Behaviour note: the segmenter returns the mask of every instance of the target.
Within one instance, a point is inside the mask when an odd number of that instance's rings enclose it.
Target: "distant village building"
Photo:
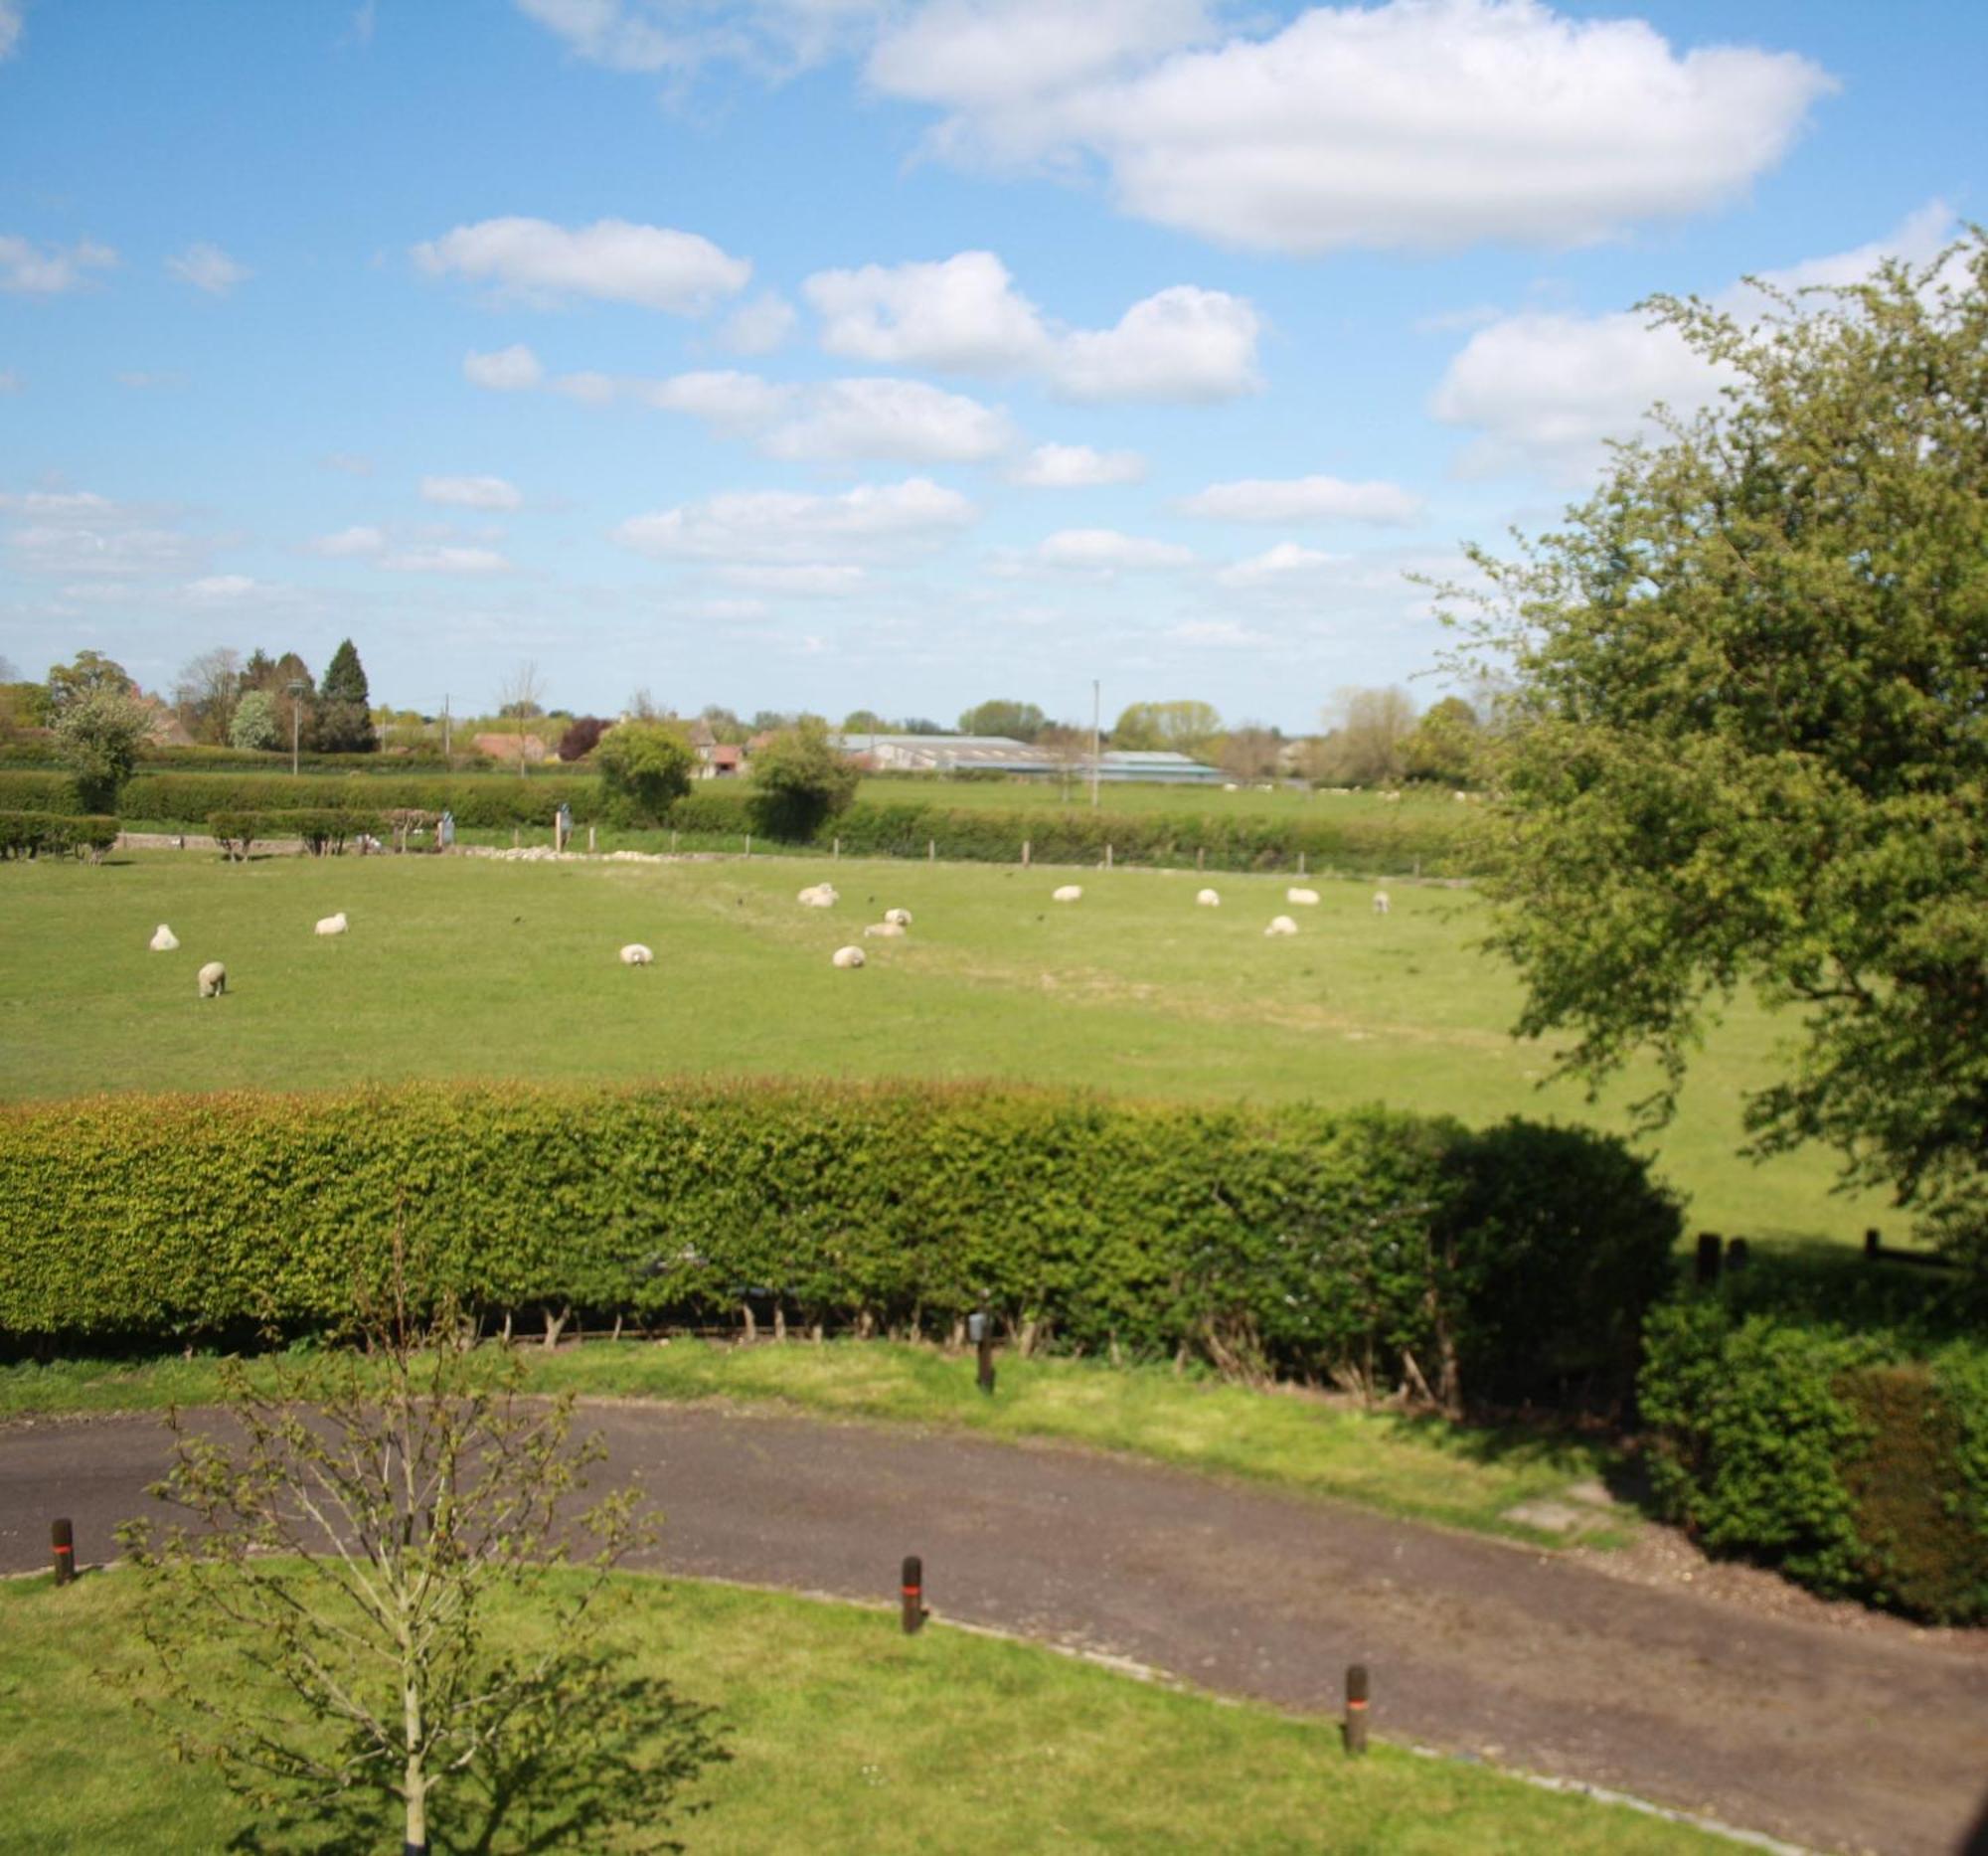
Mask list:
[[[544,741],[531,734],[520,736],[514,733],[487,733],[474,736],[473,743],[476,752],[494,760],[515,764],[522,759],[528,764],[538,764],[547,758],[549,751]]]

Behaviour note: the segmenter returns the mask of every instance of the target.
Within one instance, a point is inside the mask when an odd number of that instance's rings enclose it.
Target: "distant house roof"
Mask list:
[[[513,760],[521,758],[528,762],[535,763],[544,759],[548,752],[546,744],[536,736],[505,733],[478,734],[472,739],[476,751],[492,759]]]
[[[736,745],[718,744],[711,749],[709,759],[711,765],[737,767],[743,764],[746,757],[744,748]]]

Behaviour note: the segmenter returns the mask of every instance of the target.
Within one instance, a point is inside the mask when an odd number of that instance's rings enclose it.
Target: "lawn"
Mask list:
[[[1235,785],[1174,785],[1150,782],[1100,783],[1097,809],[1107,813],[1261,817],[1296,820],[1370,814],[1434,811],[1447,823],[1460,808],[1448,793],[1406,792],[1400,799],[1387,799],[1372,791],[1335,791],[1240,782]],[[869,804],[928,804],[947,808],[1033,811],[1089,810],[1090,796],[1087,782],[1079,776],[1070,782],[1068,798],[1062,781],[919,778],[868,778],[859,785],[858,800]]]
[[[637,1668],[719,1712],[732,1760],[710,1769],[689,1794],[710,1808],[670,1826],[693,1853],[1008,1849],[1441,1852],[1670,1852],[1728,1847],[1708,1834],[1637,1812],[1538,1789],[1479,1766],[1430,1760],[1378,1744],[1365,1762],[1346,1759],[1331,1721],[1293,1718],[1139,1681],[1046,1650],[934,1625],[908,1640],[890,1612],[686,1582],[663,1584],[623,1578],[610,1628],[633,1649]],[[130,1573],[89,1576],[59,1592],[44,1580],[0,1582],[0,1793],[8,1800],[0,1847],[51,1853],[113,1850],[129,1856],[221,1849],[252,1821],[208,1767],[176,1765],[124,1692],[147,1677]],[[207,1650],[217,1680],[227,1680],[232,1645]],[[398,1841],[398,1821],[387,1815],[377,1847]],[[621,1847],[596,1832],[581,1839],[591,1850]],[[1378,1690],[1376,1732],[1385,1734],[1385,1687]],[[530,1633],[530,1619],[509,1618],[508,1634]]]
[[[1000,1357],[994,1397],[976,1391],[973,1359],[925,1347],[875,1341],[730,1346],[679,1338],[664,1344],[597,1341],[553,1352],[521,1347],[532,1391],[693,1402],[718,1400],[774,1406],[832,1417],[961,1430],[1010,1441],[1043,1439],[1075,1443],[1246,1478],[1299,1493],[1353,1502],[1399,1516],[1538,1543],[1612,1545],[1632,1523],[1598,1507],[1585,1527],[1556,1538],[1506,1518],[1509,1510],[1607,1474],[1617,1459],[1602,1445],[1548,1434],[1455,1427],[1435,1419],[1367,1411],[1289,1391],[1266,1393],[1162,1369],[1069,1359]],[[0,1420],[70,1413],[160,1410],[213,1403],[220,1389],[214,1356],[173,1356],[152,1361],[77,1360],[0,1367]]]
[[[514,864],[477,858],[272,859],[232,867],[194,853],[131,853],[97,868],[60,861],[0,866],[0,1096],[52,1097],[98,1090],[287,1089],[411,1078],[633,1079],[667,1074],[992,1078],[1174,1098],[1382,1102],[1485,1123],[1515,1112],[1625,1127],[1632,1085],[1591,1105],[1574,1086],[1539,1087],[1550,1056],[1507,1035],[1518,1004],[1512,976],[1475,947],[1481,908],[1468,892],[1395,884],[1390,916],[1370,912],[1370,885],[1326,883],[1295,938],[1265,939],[1264,923],[1286,909],[1283,878],[1224,876],[1220,910],[1197,909],[1192,873],[1084,872],[1082,904],[1059,908],[1048,892],[1068,875],[999,867],[790,859],[670,864]],[[1777,1024],[1741,1003],[1699,1055],[1678,1120],[1653,1143],[1660,1172],[1690,1197],[1693,1224],[1764,1238],[1850,1241],[1881,1214],[1873,1199],[1832,1197],[1829,1157],[1815,1152],[1756,1166],[1738,1158],[1740,1091],[1770,1078]],[[836,972],[827,956],[891,905],[910,908],[916,926],[904,941],[869,941],[866,971]],[[795,889],[832,875],[844,901],[827,913],[797,907]],[[229,965],[229,997],[199,1001],[194,971],[213,957]],[[633,939],[656,949],[652,968],[623,968],[614,950]],[[353,926],[339,940],[314,937],[312,922],[343,910]],[[180,936],[178,952],[154,955],[145,942],[161,921]]]

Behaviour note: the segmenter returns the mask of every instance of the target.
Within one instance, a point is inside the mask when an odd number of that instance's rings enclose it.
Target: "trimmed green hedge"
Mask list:
[[[1468,818],[1422,807],[1328,808],[1302,819],[1209,813],[1147,814],[955,807],[909,798],[902,802],[860,801],[822,827],[811,843],[826,851],[836,839],[851,856],[924,857],[929,846],[947,861],[1019,862],[1025,840],[1034,860],[1047,864],[1097,864],[1109,852],[1119,865],[1201,866],[1212,871],[1293,871],[1302,859],[1308,869],[1459,876],[1472,869]],[[458,826],[470,829],[546,828],[562,800],[580,824],[607,822],[598,777],[574,773],[431,775],[381,771],[293,778],[287,773],[140,772],[123,787],[118,808],[126,819],[180,822],[226,812],[265,812],[308,807],[380,814],[398,808],[453,811]],[[671,808],[664,825],[694,837],[740,839],[762,830],[752,817],[750,783],[702,782]],[[76,809],[67,775],[0,771],[0,803],[38,810]]]
[[[0,1120],[0,1328],[22,1338],[208,1333],[252,1318],[309,1328],[349,1311],[356,1279],[381,1270],[399,1214],[425,1280],[491,1312],[545,1309],[682,1319],[726,1318],[753,1290],[802,1323],[939,1334],[985,1304],[1027,1345],[1209,1360],[1225,1371],[1381,1388],[1419,1378],[1457,1404],[1481,1361],[1504,1397],[1614,1399],[1620,1333],[1638,1331],[1621,1285],[1658,1280],[1678,1230],[1676,1209],[1609,1140],[1580,1130],[1490,1129],[1383,1112],[1217,1110],[991,1089],[681,1084],[628,1090],[415,1087],[312,1096],[122,1097],[8,1108]],[[1471,1228],[1469,1209],[1524,1191],[1530,1243],[1506,1263],[1507,1224]],[[1532,1302],[1544,1309],[1532,1350],[1504,1346],[1497,1312]],[[1629,1191],[1597,1221],[1588,1155]]]
[[[1651,1313],[1639,1390],[1653,1489],[1664,1512],[1690,1529],[1709,1550],[1757,1560],[1820,1592],[1857,1598],[1938,1622],[1988,1621],[1988,1349],[1952,1340],[1913,1360],[1914,1338],[1899,1331],[1856,1332],[1767,1312],[1747,1312],[1714,1293]]]
[[[0,811],[0,858],[33,858],[46,855],[88,854],[97,860],[115,843],[121,828],[118,818],[70,812]]]

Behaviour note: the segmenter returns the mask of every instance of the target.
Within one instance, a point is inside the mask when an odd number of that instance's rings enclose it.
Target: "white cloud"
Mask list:
[[[1043,376],[1062,397],[1077,400],[1215,400],[1249,392],[1256,386],[1255,349],[1261,323],[1247,300],[1222,292],[1177,284],[1132,305],[1112,329],[1072,331],[1048,321],[1034,302],[1016,289],[1006,265],[991,252],[969,250],[944,260],[816,272],[805,281],[804,293],[822,320],[821,344],[829,352],[867,361],[987,375],[1029,372]]]
[[[169,512],[142,505],[120,503],[90,491],[34,491],[0,494],[0,512],[18,519],[4,537],[11,564],[23,574],[83,582],[128,582],[150,577],[182,579],[197,575],[207,566],[208,544],[166,524]]]
[[[849,597],[867,591],[871,582],[865,568],[851,564],[813,564],[793,566],[733,566],[722,571],[727,583],[764,592],[815,598]]]
[[[1429,404],[1434,418],[1476,433],[1459,466],[1469,475],[1531,469],[1567,486],[1589,480],[1605,460],[1607,442],[1651,433],[1646,415],[1658,402],[1685,416],[1713,402],[1730,374],[1704,361],[1671,326],[1654,326],[1642,311],[1596,313],[1527,313],[1508,317],[1478,331],[1452,359]],[[1785,290],[1856,282],[1891,256],[1923,266],[1938,253],[1955,228],[1951,210],[1937,200],[1914,212],[1884,239],[1762,274],[1762,280]],[[1760,294],[1738,282],[1717,296],[1717,304],[1745,320],[1766,306]]]
[[[757,375],[736,370],[710,370],[652,379],[585,372],[555,377],[545,383],[549,390],[597,406],[624,400],[699,419],[722,436],[749,441],[766,455],[791,461],[896,460],[917,463],[980,462],[1006,453],[1019,439],[1005,412],[919,381],[891,377],[834,380],[797,385],[770,382]]]
[[[483,576],[511,572],[511,564],[500,554],[490,549],[445,545],[402,549],[380,557],[380,565],[387,570],[407,573],[463,576]]]
[[[1046,488],[1091,487],[1139,482],[1146,474],[1146,460],[1139,452],[1127,450],[1101,452],[1087,445],[1047,443],[1036,446],[1010,473],[1010,481],[1031,487]]]
[[[1111,330],[1073,332],[1060,343],[1052,379],[1063,397],[1077,401],[1218,401],[1253,391],[1259,384],[1255,369],[1255,345],[1261,324],[1247,300],[1223,292],[1178,284],[1134,304]]]
[[[264,598],[271,596],[276,591],[250,577],[235,574],[203,577],[187,583],[180,591],[189,602],[200,604],[220,604],[236,602],[251,597]]]
[[[501,477],[487,476],[423,476],[419,490],[423,500],[437,505],[487,510],[513,510],[522,506],[524,498],[517,488]]]
[[[534,352],[522,342],[497,351],[481,353],[472,350],[464,356],[463,369],[465,377],[473,384],[496,391],[520,391],[537,387],[544,379],[544,370]]]
[[[337,532],[318,537],[307,545],[310,552],[330,559],[361,558],[381,554],[386,546],[386,537],[381,529],[371,526],[353,526]]]
[[[816,272],[806,279],[802,290],[822,321],[821,346],[830,353],[883,364],[919,366],[949,371],[996,374],[1044,364],[1053,344],[1038,308],[1014,288],[1009,271],[993,253],[969,250],[944,260]]]
[[[181,253],[165,260],[165,267],[170,274],[208,294],[224,296],[253,273],[218,247],[208,242],[196,242]]]
[[[1307,548],[1295,543],[1286,542],[1277,545],[1261,554],[1231,565],[1220,572],[1216,578],[1225,586],[1241,588],[1256,587],[1271,583],[1287,583],[1296,577],[1314,576],[1344,563],[1348,557]]]
[[[1049,567],[1103,573],[1125,570],[1160,570],[1186,566],[1196,559],[1193,551],[1180,545],[1130,536],[1107,529],[1064,530],[1044,539],[1036,552],[1038,561]]]
[[[184,384],[185,378],[180,372],[168,370],[163,371],[127,370],[118,372],[114,377],[119,385],[133,391],[147,391],[176,388]]]
[[[1270,33],[1198,48],[1199,8],[1125,4],[1101,9],[1095,47],[1057,48],[1083,16],[1049,0],[956,0],[926,9],[877,47],[867,71],[877,88],[949,111],[930,139],[936,152],[962,161],[1103,163],[1116,201],[1126,212],[1233,246],[1304,254],[1350,246],[1447,250],[1488,241],[1570,247],[1611,237],[1638,223],[1699,213],[1733,198],[1780,159],[1832,79],[1799,56],[1726,45],[1678,52],[1646,21],[1563,16],[1539,0],[1390,0],[1381,6],[1312,7]],[[1040,43],[1001,59],[992,48],[1032,31]]]
[[[1383,481],[1349,482],[1327,475],[1281,480],[1248,479],[1215,484],[1181,501],[1180,509],[1189,515],[1241,522],[1289,524],[1346,521],[1377,525],[1401,525],[1418,520],[1423,508],[1422,499],[1395,484]]]
[[[0,290],[27,295],[57,295],[87,284],[90,271],[112,268],[118,261],[114,250],[83,238],[68,248],[52,247],[44,251],[18,236],[0,236]]]
[[[4,61],[18,51],[24,23],[21,0],[0,0],[0,61]]]
[[[734,352],[748,355],[760,355],[773,352],[786,341],[798,319],[793,306],[776,291],[768,291],[738,308],[727,319],[721,330],[721,341]]]
[[[712,61],[736,62],[775,80],[816,64],[846,42],[862,38],[883,8],[883,0],[747,0],[730,5],[685,6],[681,0],[515,0],[520,11],[558,36],[575,56],[617,72],[686,77]]]
[[[372,460],[364,455],[344,452],[332,452],[324,455],[320,461],[324,468],[355,477],[371,477],[374,468]]]
[[[1251,628],[1233,619],[1187,620],[1170,627],[1165,635],[1181,643],[1200,648],[1260,650],[1276,641],[1271,634]]]
[[[927,462],[979,462],[1002,454],[1016,443],[1016,432],[1004,412],[917,381],[884,378],[822,382],[808,391],[803,411],[767,431],[759,442],[768,455],[792,460],[889,459]]]
[[[613,539],[634,550],[654,557],[816,567],[865,560],[938,542],[975,521],[978,512],[964,496],[921,477],[895,484],[864,484],[836,495],[780,491],[734,492],[628,520],[616,527]]]
[[[731,256],[702,235],[609,219],[573,230],[532,218],[508,217],[456,228],[434,241],[414,246],[412,254],[417,265],[432,274],[454,274],[491,283],[527,303],[558,303],[577,296],[634,304],[679,315],[699,315],[746,287],[751,273],[750,261]]]

